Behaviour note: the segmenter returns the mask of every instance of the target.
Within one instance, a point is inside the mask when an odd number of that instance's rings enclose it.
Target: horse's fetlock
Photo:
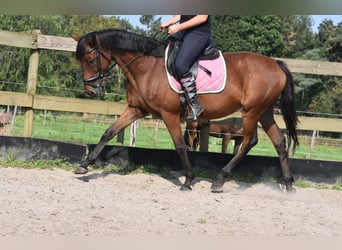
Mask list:
[[[287,184],[291,184],[295,181],[294,180],[293,176],[289,177],[287,177],[283,178],[283,179],[286,185]]]

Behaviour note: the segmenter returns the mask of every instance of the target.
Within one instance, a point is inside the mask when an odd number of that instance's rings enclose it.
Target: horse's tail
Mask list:
[[[286,81],[285,86],[281,94],[280,103],[281,112],[283,116],[288,132],[288,146],[290,146],[292,139],[294,143],[294,148],[299,145],[299,142],[297,137],[297,133],[296,129],[298,124],[298,118],[296,113],[294,97],[294,82],[292,76],[292,75],[284,62],[277,60],[277,62],[279,66],[285,74],[286,76]]]

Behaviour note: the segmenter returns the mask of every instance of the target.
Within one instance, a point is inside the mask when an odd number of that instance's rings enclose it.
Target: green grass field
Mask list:
[[[86,117],[74,114],[60,114],[55,117],[49,111],[46,116],[41,113],[35,114],[34,118],[33,133],[33,137],[40,138],[58,140],[66,142],[96,144],[106,129],[115,121],[115,117],[101,116],[97,116],[97,122],[94,121],[94,115],[90,115]],[[162,124],[156,132],[156,121],[152,120],[140,120],[138,125],[135,146],[143,148],[174,149],[173,143],[165,126]],[[330,160],[342,161],[342,146],[316,143],[313,149],[311,149],[307,139],[302,142],[300,137],[300,145],[296,150],[294,156],[296,158]],[[259,132],[259,143],[248,153],[251,155],[277,156],[275,149],[264,132]],[[22,136],[23,132],[23,116],[17,116],[13,130],[11,135],[18,136]],[[221,148],[221,139],[210,137],[209,148],[209,152],[220,152]],[[125,129],[124,146],[130,146],[130,127]],[[233,144],[231,141],[228,147],[228,152],[232,152]],[[115,138],[107,144],[114,145],[118,142]]]

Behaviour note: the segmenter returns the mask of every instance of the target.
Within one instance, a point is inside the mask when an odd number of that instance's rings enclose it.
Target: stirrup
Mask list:
[[[194,98],[196,98],[195,102],[192,102],[188,104],[189,109],[189,113],[187,117],[185,118],[188,120],[197,120],[198,118],[204,110],[204,109],[200,104],[198,101],[197,97]]]
[[[197,120],[200,115],[204,110],[202,107],[201,109],[196,115],[190,107],[191,110],[186,118],[186,120],[193,121]]]

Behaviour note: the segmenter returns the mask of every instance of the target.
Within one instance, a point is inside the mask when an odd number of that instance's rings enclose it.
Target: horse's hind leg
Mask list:
[[[238,135],[238,137],[237,135],[234,139],[234,145],[233,154],[235,155],[238,151],[240,147],[241,143],[242,145],[243,137]]]
[[[284,181],[286,187],[286,191],[294,191],[292,184],[294,180],[291,174],[288,162],[288,151],[286,147],[286,140],[283,134],[280,130],[278,126],[275,122],[273,116],[273,109],[268,111],[261,117],[260,122],[267,135],[268,135],[272,142],[278,154],[280,161],[281,168]]]
[[[216,177],[213,181],[212,186],[211,185],[212,192],[221,192],[223,191],[224,179],[229,175],[231,171],[241,160],[250,150],[252,147],[256,145],[258,140],[257,135],[257,128],[256,123],[257,123],[255,119],[251,119],[246,116],[243,120],[244,135],[243,142],[242,146],[241,146],[239,151],[234,156],[231,160],[221,171]]]
[[[221,153],[227,153],[228,144],[231,138],[231,136],[226,134],[224,134],[222,138],[221,151]]]
[[[115,123],[112,124],[105,132],[102,136],[99,142],[86,158],[86,159],[82,160],[80,166],[76,169],[75,174],[84,174],[88,172],[88,169],[87,169],[89,165],[94,164],[97,158],[105,146],[107,142],[111,140],[114,136],[118,134],[120,130],[126,127],[132,123],[134,121],[139,118],[143,117],[144,115],[141,111],[141,110],[135,108],[127,107],[125,110]]]

